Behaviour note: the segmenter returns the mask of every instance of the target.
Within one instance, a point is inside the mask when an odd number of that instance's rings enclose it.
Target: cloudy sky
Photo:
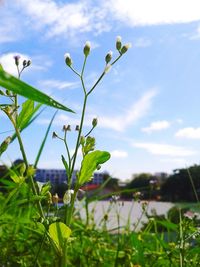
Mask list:
[[[97,149],[111,151],[112,159],[101,168],[115,177],[123,179],[129,179],[133,173],[144,172],[158,172],[163,171],[170,172],[174,169],[188,166],[195,163],[199,164],[200,154],[200,21],[200,0],[81,0],[77,1],[55,0],[37,0],[33,1],[21,0],[0,0],[0,7],[1,22],[0,27],[0,62],[7,71],[16,74],[13,55],[19,55],[23,58],[31,59],[32,66],[23,73],[22,79],[39,89],[51,95],[56,99],[75,111],[76,115],[59,111],[53,125],[52,130],[62,136],[62,125],[71,124],[73,128],[79,121],[83,96],[79,80],[66,66],[64,60],[64,53],[69,52],[73,60],[74,67],[80,71],[83,61],[83,47],[86,41],[90,40],[92,48],[87,64],[85,74],[85,79],[88,90],[95,83],[105,66],[104,58],[108,51],[113,50],[113,57],[118,56],[115,46],[116,36],[121,36],[123,43],[132,42],[132,48],[113,67],[96,89],[89,99],[84,130],[88,130],[94,117],[98,118],[98,128],[92,133],[96,136]],[[32,126],[23,133],[23,138],[30,163],[34,161],[45,131],[54,112],[52,108],[47,108]],[[49,137],[39,167],[52,168],[63,168],[60,155],[66,153],[61,141]],[[1,159],[1,163],[8,163],[20,157],[20,151],[17,143],[13,143]],[[0,141],[4,140],[8,133],[2,133],[13,129],[1,112],[0,121],[1,128]],[[73,131],[69,134],[69,146],[72,151],[77,132]]]

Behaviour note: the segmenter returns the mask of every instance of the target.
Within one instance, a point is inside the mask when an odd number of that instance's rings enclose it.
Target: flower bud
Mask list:
[[[109,51],[105,58],[106,64],[107,64],[111,61],[113,52],[111,51]]]
[[[122,44],[121,41],[121,36],[117,36],[116,41],[116,48],[119,52],[121,49]]]
[[[27,67],[31,65],[31,60],[28,60],[27,63]]]
[[[87,41],[84,47],[84,51],[83,49],[84,53],[84,55],[87,57],[89,55],[91,47],[91,43],[88,41]]]
[[[72,65],[72,61],[71,57],[69,53],[66,53],[64,56],[66,65],[70,67]]]
[[[96,127],[98,122],[97,118],[94,118],[92,122],[92,126],[95,127]]]
[[[97,165],[96,169],[99,170],[101,169],[101,165]]]
[[[126,53],[131,46],[131,43],[127,43],[129,44],[124,45],[121,50],[121,54],[122,54]]]
[[[27,63],[27,61],[25,60],[23,60],[23,67],[26,67]]]
[[[58,136],[55,131],[54,133],[53,131],[52,138],[57,138]]]
[[[63,199],[63,203],[66,205],[70,204],[73,193],[74,195],[74,190],[67,190],[64,195]]]
[[[63,127],[63,131],[71,131],[71,126],[69,125],[64,125]]]
[[[83,145],[85,144],[85,138],[86,137],[82,136],[80,138],[80,144]]]
[[[54,204],[58,204],[59,198],[57,192],[54,196],[53,194],[52,200]]]
[[[75,130],[75,131],[79,131],[80,130],[79,125],[76,125]]]
[[[47,193],[47,201],[49,205],[52,204],[52,196],[49,190]]]
[[[21,56],[18,55],[14,56],[14,58],[16,67],[17,66],[19,65],[19,61],[20,57]]]

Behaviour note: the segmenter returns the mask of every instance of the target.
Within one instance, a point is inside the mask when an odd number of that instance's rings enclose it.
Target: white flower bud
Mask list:
[[[66,53],[64,56],[66,65],[70,67],[72,65],[72,61],[71,57],[69,53]]]
[[[84,47],[84,51],[83,49],[84,53],[84,55],[87,57],[89,55],[91,47],[91,43],[88,41],[87,41]]]
[[[123,54],[127,52],[130,47],[131,49],[131,43],[128,43],[124,45],[121,50],[121,54]]]
[[[66,205],[70,204],[71,200],[72,194],[74,194],[74,190],[67,190],[64,195],[63,199],[63,203]]]
[[[113,52],[111,51],[109,51],[105,58],[106,64],[107,64],[111,61]]]
[[[117,36],[116,41],[116,48],[119,52],[121,49],[122,44],[121,41],[121,36]]]

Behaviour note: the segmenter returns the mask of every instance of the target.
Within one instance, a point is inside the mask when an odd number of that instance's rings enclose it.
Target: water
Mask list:
[[[103,218],[107,218],[106,224],[108,229],[113,230],[119,227],[118,226],[122,227],[129,225],[131,230],[139,230],[142,225],[142,222],[147,222],[147,218],[143,211],[143,207],[145,206],[145,210],[150,214],[151,214],[155,211],[157,215],[166,215],[169,209],[175,205],[168,202],[158,202],[154,201],[144,202],[140,202],[134,201],[136,202],[126,201],[125,202],[119,201],[111,204],[109,201],[99,201],[94,203],[94,202],[89,205],[89,215],[93,214],[94,220],[98,228],[102,228],[103,224],[105,224],[105,220]],[[79,206],[79,210],[82,218],[86,221],[86,213],[83,207]]]

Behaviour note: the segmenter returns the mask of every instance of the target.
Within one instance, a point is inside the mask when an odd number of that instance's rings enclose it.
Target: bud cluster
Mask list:
[[[119,52],[121,55],[126,53],[131,46],[131,43],[128,43],[122,46],[121,36],[117,36],[116,43],[116,48]]]
[[[71,131],[71,125],[63,125],[62,131],[63,130],[65,132]],[[56,132],[54,131],[52,134],[52,138],[60,138]],[[76,125],[74,130],[76,131],[80,131],[80,126],[78,125]]]
[[[24,60],[23,63],[23,67],[25,68],[31,65],[31,61],[29,60]]]
[[[23,68],[23,69],[30,66],[31,64],[31,60],[23,60],[22,64]],[[15,64],[18,68],[20,61],[20,57],[21,59],[20,55],[16,55],[12,58],[14,58]]]

